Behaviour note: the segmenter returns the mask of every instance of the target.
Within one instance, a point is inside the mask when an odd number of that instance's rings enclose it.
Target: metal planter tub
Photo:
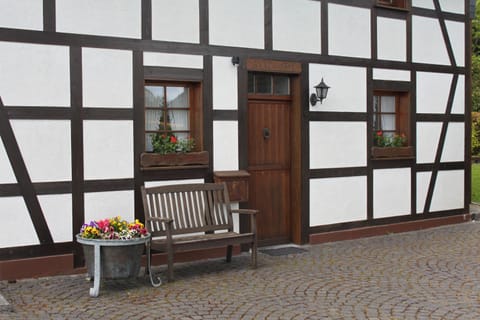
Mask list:
[[[90,295],[94,297],[98,296],[101,278],[108,279],[121,279],[137,277],[139,273],[141,265],[141,259],[145,246],[150,240],[151,235],[141,238],[137,238],[126,240],[117,240],[89,239],[83,238],[79,235],[76,235],[77,242],[82,244],[84,252],[87,269],[89,277],[94,279],[94,287],[90,289]]]

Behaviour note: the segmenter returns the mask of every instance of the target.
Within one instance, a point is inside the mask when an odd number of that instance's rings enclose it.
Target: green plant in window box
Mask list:
[[[374,132],[374,146],[379,147],[402,147],[406,146],[407,141],[407,137],[404,133],[400,134],[395,134],[391,136],[384,135],[383,131],[378,131]]]
[[[405,158],[409,158],[413,157],[414,153],[414,148],[407,145],[407,138],[405,134],[386,135],[381,131],[375,131],[373,137],[373,146],[371,149],[373,159],[379,159],[383,158],[388,159]]]
[[[209,155],[207,151],[199,151],[197,152],[193,151],[194,147],[194,141],[192,138],[188,139],[178,139],[174,134],[152,134],[152,140],[153,152],[142,153],[140,161],[142,169],[148,168],[188,166],[197,165],[195,166],[207,167],[209,163]]]
[[[192,152],[194,148],[195,143],[193,138],[185,139],[178,139],[175,135],[171,134],[161,134],[157,133],[151,135],[152,147],[154,153],[164,154],[177,153],[185,153]]]
[[[195,142],[193,138],[179,138],[171,131],[172,129],[169,120],[165,123],[162,116],[159,122],[158,132],[150,135],[152,148],[152,152],[145,152],[141,154],[140,163],[142,170],[157,170],[162,168],[177,167],[193,168],[190,166],[195,166],[198,168],[204,168],[208,167],[209,161],[209,153],[206,151],[194,151],[195,147]]]

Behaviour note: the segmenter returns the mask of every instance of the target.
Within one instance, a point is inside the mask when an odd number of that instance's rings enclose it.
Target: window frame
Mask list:
[[[284,98],[288,99],[291,95],[292,88],[291,87],[291,80],[289,74],[279,74],[266,72],[250,71],[248,73],[248,77],[247,92],[248,96],[271,96],[279,98]],[[270,77],[270,92],[259,92],[257,83],[256,79],[258,75],[262,76],[266,76]],[[288,89],[286,94],[284,93],[279,94],[275,92],[276,90],[276,84],[275,79],[280,77],[284,77],[288,79]],[[253,91],[250,90],[250,76],[252,79]]]
[[[147,148],[147,135],[164,132],[169,132],[175,135],[175,133],[187,133],[188,138],[193,138],[195,143],[193,151],[203,151],[203,114],[201,106],[202,100],[201,96],[202,88],[201,82],[185,81],[177,81],[145,79],[144,82],[144,96],[146,86],[160,86],[164,87],[164,101],[166,102],[168,97],[166,95],[167,87],[184,87],[189,89],[189,106],[185,108],[168,108],[165,102],[164,108],[152,107],[148,107],[144,100],[144,122],[145,124],[143,129],[145,145],[144,148],[144,152],[153,152]],[[187,130],[147,130],[146,124],[147,124],[147,110],[161,110],[167,114],[172,110],[184,110],[188,111],[189,129]]]
[[[380,111],[373,110],[374,121],[373,122],[374,126],[373,129],[374,131],[391,132],[394,134],[400,134],[404,132],[399,132],[398,128],[400,127],[400,121],[399,117],[400,109],[400,100],[399,95],[393,92],[387,92],[389,91],[384,92],[376,91],[373,96],[375,102],[376,97],[380,97],[380,107]],[[382,115],[395,115],[395,130],[389,130],[382,128],[376,128],[374,124],[381,122]],[[395,100],[394,112],[383,112],[381,109],[382,108],[381,101],[381,97],[393,97]]]
[[[414,152],[411,129],[412,127],[411,110],[411,95],[410,91],[398,90],[394,90],[390,89],[386,90],[377,89],[373,90],[372,99],[372,105],[370,106],[372,109],[372,156],[374,159],[383,158],[389,158],[393,159],[400,158],[414,158]],[[397,134],[404,134],[406,137],[406,144],[402,147],[379,147],[374,145],[374,136],[379,129],[374,127],[375,123],[374,117],[376,117],[382,114],[381,112],[375,112],[373,104],[376,96],[380,97],[383,96],[395,96],[395,131],[385,130]],[[394,114],[390,112],[386,112],[386,114]]]

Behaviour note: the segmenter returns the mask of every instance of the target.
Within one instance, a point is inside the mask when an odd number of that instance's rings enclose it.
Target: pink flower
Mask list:
[[[105,232],[109,230],[110,226],[109,219],[103,219],[105,220],[101,220],[97,221],[97,226],[98,224],[99,229]]]

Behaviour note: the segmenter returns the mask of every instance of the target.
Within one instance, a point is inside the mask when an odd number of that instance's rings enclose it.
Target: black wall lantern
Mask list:
[[[314,87],[316,91],[316,94],[313,93],[310,97],[310,101],[312,105],[312,106],[316,105],[317,101],[320,101],[320,104],[327,97],[328,91],[330,87],[324,83],[323,77],[321,81],[318,85],[317,85]]]

